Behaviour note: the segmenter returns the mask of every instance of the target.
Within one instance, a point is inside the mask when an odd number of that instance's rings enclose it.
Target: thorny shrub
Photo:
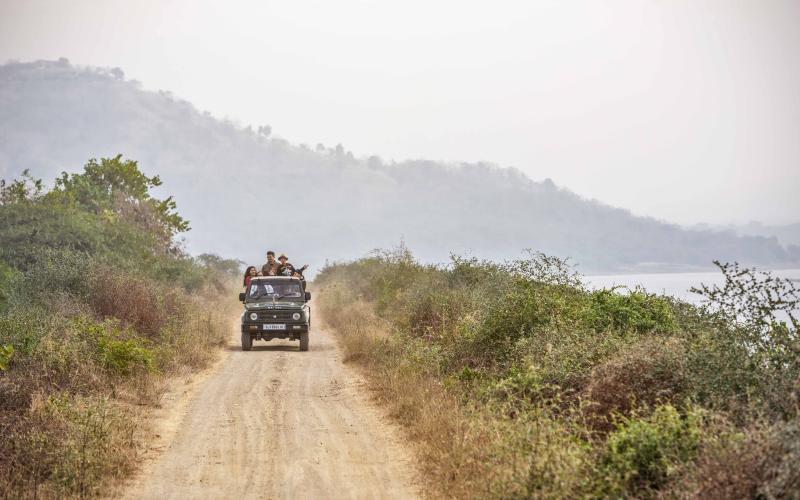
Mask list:
[[[325,319],[341,334],[347,359],[365,368],[379,397],[387,403],[422,451],[423,467],[436,494],[459,497],[663,497],[707,495],[716,480],[742,483],[728,490],[779,496],[800,480],[800,470],[792,466],[793,446],[777,449],[778,435],[788,444],[797,418],[796,323],[788,312],[798,304],[791,284],[730,266],[721,266],[727,282],[724,288],[702,287],[711,304],[703,308],[636,289],[587,290],[567,261],[532,252],[527,259],[500,264],[453,256],[449,266],[419,265],[404,246],[354,262],[326,266],[315,281]],[[777,429],[762,440],[746,437],[759,428]],[[721,471],[727,465],[738,471],[727,479]],[[765,464],[750,475],[746,464]],[[695,466],[708,471],[707,478],[694,474]]]

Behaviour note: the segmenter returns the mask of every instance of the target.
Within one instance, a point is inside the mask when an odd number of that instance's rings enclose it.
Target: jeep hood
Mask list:
[[[280,302],[276,301],[273,306],[273,301],[267,301],[265,302],[258,302],[244,303],[245,310],[297,310],[302,309],[304,302]]]

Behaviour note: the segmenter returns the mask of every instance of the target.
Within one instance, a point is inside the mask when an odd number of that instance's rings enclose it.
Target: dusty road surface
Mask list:
[[[412,458],[395,429],[369,400],[360,377],[344,364],[332,335],[318,329],[318,318],[312,328],[309,352],[298,352],[298,342],[281,341],[255,342],[251,352],[240,352],[238,331],[234,331],[223,359],[188,391],[184,402],[174,402],[157,425],[163,430],[161,451],[153,453],[124,493],[124,498],[141,499],[358,498],[415,498],[417,494]]]

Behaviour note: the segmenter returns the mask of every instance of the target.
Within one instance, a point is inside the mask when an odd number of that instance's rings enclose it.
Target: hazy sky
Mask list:
[[[800,0],[526,1],[339,1],[55,0],[0,0],[0,61],[68,58],[77,65],[118,66],[148,89],[169,91],[202,109],[245,125],[271,124],[274,133],[296,143],[335,145],[339,142],[358,156],[376,154],[386,159],[425,158],[450,161],[486,161],[519,168],[538,181],[546,177],[579,193],[644,214],[682,223],[764,221],[782,224],[800,219]]]

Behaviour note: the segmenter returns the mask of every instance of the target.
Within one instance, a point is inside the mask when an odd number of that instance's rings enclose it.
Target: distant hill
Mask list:
[[[800,223],[773,225],[767,224],[757,221],[752,221],[746,224],[736,225],[732,224],[728,225],[713,225],[705,223],[700,223],[688,227],[689,230],[698,231],[712,231],[720,233],[722,232],[734,235],[743,236],[759,236],[769,238],[777,238],[779,243],[789,250],[790,255],[796,255],[797,249],[796,247],[800,247]]]
[[[733,260],[770,266],[789,266],[800,261],[800,248],[783,246],[774,238],[701,230],[688,230],[581,197],[548,181],[534,182],[518,170],[485,164],[444,164],[419,159],[387,164],[378,157],[356,158],[342,147],[294,145],[270,134],[269,127],[243,128],[198,111],[193,105],[164,92],[143,91],[137,82],[126,80],[120,69],[79,68],[64,60],[0,65],[0,177],[11,178],[26,168],[48,182],[61,171],[78,171],[88,158],[119,155],[138,160],[143,171],[163,177],[166,193],[174,195],[180,212],[192,222],[187,244],[190,251],[211,251],[260,263],[267,248],[289,253],[295,264],[309,263],[318,267],[325,261],[362,256],[373,248],[393,246],[402,240],[422,259],[443,262],[450,251],[497,259],[517,256],[524,247],[573,258],[583,272],[690,269],[708,266],[712,259]]]
[[[742,235],[775,237],[778,238],[779,242],[786,246],[800,246],[800,223],[781,225],[769,225],[754,221],[745,225],[735,226],[731,229]]]

